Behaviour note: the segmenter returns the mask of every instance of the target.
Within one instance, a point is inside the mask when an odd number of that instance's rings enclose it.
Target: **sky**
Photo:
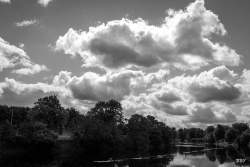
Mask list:
[[[24,106],[32,106],[37,99],[55,93],[65,107],[74,107],[84,114],[98,101],[114,99],[122,103],[124,115],[128,117],[134,114],[151,115],[171,126],[182,127],[204,127],[211,124],[229,124],[239,121],[248,123],[250,116],[250,105],[249,101],[250,91],[250,49],[249,45],[250,29],[250,21],[249,0],[126,0],[103,0],[0,0],[0,104]]]

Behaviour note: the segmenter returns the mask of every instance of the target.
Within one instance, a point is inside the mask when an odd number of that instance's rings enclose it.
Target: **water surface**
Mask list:
[[[237,150],[233,148],[223,148],[205,147],[188,145],[184,146],[179,145],[172,150],[171,153],[165,154],[156,155],[138,156],[127,158],[129,157],[125,157],[114,159],[104,159],[85,162],[85,156],[73,154],[64,157],[56,155],[50,155],[46,153],[35,155],[38,153],[19,153],[6,155],[0,154],[0,166],[11,167],[73,167],[227,167],[246,166],[250,165],[249,161],[247,160],[250,155],[250,151]]]

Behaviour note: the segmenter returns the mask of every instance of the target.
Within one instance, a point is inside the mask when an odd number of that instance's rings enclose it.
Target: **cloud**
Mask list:
[[[18,22],[17,22],[14,24],[18,27],[27,27],[32,25],[36,25],[39,24],[39,21],[35,19],[31,20],[25,20]]]
[[[239,119],[236,117],[237,113],[232,111],[232,109],[239,110],[236,106],[241,104],[243,100],[240,100],[243,96],[245,92],[240,86],[243,82],[238,79],[240,76],[233,71],[224,66],[218,66],[208,71],[204,71],[197,75],[189,76],[184,76],[184,75],[173,77],[167,80],[160,80],[151,84],[138,94],[131,94],[121,101],[124,106],[125,113],[130,113],[129,116],[135,113],[139,113],[161,115],[161,120],[165,119],[167,120],[171,118],[175,119],[179,119],[178,123],[183,126],[194,126],[215,123],[227,123],[235,121]],[[146,78],[147,74],[143,77]],[[143,85],[141,83],[137,85]]]
[[[75,98],[80,100],[101,101],[109,99],[115,99],[120,101],[125,96],[130,94],[131,90],[130,86],[131,86],[133,78],[137,76],[142,75],[140,72],[128,71],[121,72],[115,73],[109,73],[102,75],[97,74],[92,72],[88,72],[79,77],[75,76],[71,77],[71,73],[63,71],[59,73],[59,75],[55,77],[53,83],[57,85],[64,85],[68,87],[71,91],[74,97]]]
[[[70,92],[72,97],[75,101],[84,105],[85,103],[111,99],[112,98],[121,101],[124,108],[124,114],[127,116],[137,113],[147,115],[147,114],[156,116],[160,119],[165,121],[174,118],[181,125],[185,126],[194,123],[205,124],[213,122],[222,123],[226,123],[236,119],[235,113],[232,112],[230,108],[226,108],[226,103],[230,105],[239,98],[240,98],[243,93],[239,86],[238,74],[224,66],[218,66],[208,71],[204,71],[197,75],[189,76],[178,76],[168,79],[169,73],[162,70],[155,72],[147,73],[140,71],[125,70],[123,71],[108,72],[104,74],[99,74],[92,72],[87,72],[80,76],[75,76],[70,72],[62,71],[56,76],[55,76],[52,84],[58,86],[64,87]],[[211,116],[206,122],[205,120],[207,115]]]
[[[5,3],[11,3],[11,0],[0,0],[0,2]]]
[[[54,0],[40,0],[36,1],[39,2],[37,3],[44,7],[47,7],[49,4],[50,3]]]
[[[26,67],[18,69],[13,71],[13,73],[24,75],[31,75],[42,72],[43,71],[48,71],[48,69],[45,65],[41,65],[28,63],[27,62]]]
[[[159,94],[156,94],[157,99],[161,101],[171,103],[172,102],[179,101],[182,99],[173,92],[168,92],[164,91],[166,92],[159,92]]]
[[[198,75],[190,76],[178,76],[173,78],[169,80],[169,84],[185,92],[187,92],[192,96],[195,101],[200,102],[220,101],[229,102],[229,103],[233,101],[238,99],[241,95],[241,89],[233,81],[236,77],[235,73],[224,66],[220,66],[215,68],[208,71],[203,72]]]
[[[198,75],[190,76],[179,76],[169,79],[169,74],[163,73],[161,70],[153,73],[147,73],[140,71],[125,70],[123,71],[109,72],[102,74],[91,72],[87,72],[79,76],[74,76],[71,72],[63,71],[56,75],[51,83],[23,83],[12,79],[6,78],[4,82],[0,82],[0,99],[13,98],[15,95],[15,101],[21,103],[24,96],[28,101],[37,100],[31,94],[37,94],[43,96],[50,94],[57,94],[63,105],[76,107],[82,112],[86,112],[90,108],[98,101],[112,99],[119,100],[123,106],[123,113],[128,117],[133,114],[152,115],[162,121],[166,122],[168,125],[181,127],[190,126],[202,126],[206,124],[217,123],[229,123],[238,120],[237,113],[232,111],[232,107],[235,106],[226,96],[225,99],[217,98],[218,94],[208,93],[206,89],[207,85],[200,88],[194,87],[193,91],[199,91],[206,95],[199,98],[189,89],[194,85],[206,83],[211,86],[216,90],[218,85],[227,87],[227,82],[233,85],[242,84],[241,80],[234,80],[239,76],[224,66],[219,66],[207,71],[202,72]],[[180,80],[176,77],[185,77]],[[217,86],[212,84],[218,84]],[[219,93],[223,94],[223,91]]]
[[[193,123],[213,124],[216,123],[231,123],[236,121],[237,119],[230,109],[226,108],[225,107],[220,110],[214,108],[214,106],[210,107],[202,105],[194,105],[192,113],[190,116],[189,121]]]
[[[10,44],[2,38],[0,36],[0,72],[7,68],[12,69],[12,73],[15,73],[25,75],[33,74],[38,73],[42,71],[48,70],[48,68],[44,65],[40,65],[35,63],[31,61],[30,57],[28,56],[24,50],[16,46]]]
[[[71,91],[66,87],[61,85],[57,85],[56,83],[45,83],[41,82],[33,83],[24,83],[16,80],[12,78],[5,78],[5,80],[1,82],[0,83],[0,103],[2,104],[13,105],[22,105],[29,106],[33,104],[37,99],[38,98],[50,95],[54,95],[56,94],[60,100],[61,104],[66,107],[74,107],[78,109],[83,113],[85,112],[95,104],[87,101],[84,101],[84,103],[79,100],[74,98],[72,95]]]
[[[56,94],[62,99],[66,98],[66,97],[70,97],[70,92],[66,89],[63,87],[58,86],[51,84],[39,82],[35,83],[24,83],[16,80],[12,78],[5,78],[4,82],[0,82],[0,103],[2,103],[12,105],[30,105],[34,103],[37,99],[39,97],[48,96],[46,95]],[[69,98],[67,99],[70,100]]]
[[[240,64],[240,55],[237,54],[236,51],[225,45],[217,42],[212,42],[212,36],[216,35],[223,36],[226,34],[226,30],[216,14],[205,8],[204,0],[196,0],[185,9],[171,12],[167,15],[164,22],[160,25],[151,25],[141,18],[134,20],[125,19],[110,21],[95,27],[89,27],[89,31],[77,31],[71,28],[68,31],[65,35],[59,37],[54,48],[58,51],[61,50],[68,54],[75,56],[79,55],[82,57],[84,64],[89,64],[91,65],[98,64],[110,69],[115,69],[132,65],[140,67],[150,67],[161,64],[167,64],[184,70],[189,69],[195,70],[210,64],[222,64],[230,66],[236,66]]]
[[[62,90],[58,88],[60,87],[55,87],[52,85],[51,85],[44,83],[39,82],[35,84],[27,84],[20,82],[19,82],[14,79],[12,79],[6,78],[2,87],[2,89],[7,88],[8,88],[17,94],[19,94],[33,92],[40,90],[44,92],[44,93],[51,92],[58,92]]]
[[[181,104],[182,103],[178,104],[177,102],[177,105],[175,104],[172,105],[172,104],[161,102],[156,102],[156,100],[154,104],[151,104],[156,108],[154,109],[159,110],[168,114],[168,115],[172,115],[179,116],[188,115],[187,109],[189,109],[186,106]]]

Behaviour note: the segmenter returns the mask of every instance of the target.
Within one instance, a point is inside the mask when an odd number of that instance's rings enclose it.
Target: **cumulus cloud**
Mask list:
[[[4,88],[8,88],[14,92],[18,94],[31,92],[39,90],[42,90],[44,92],[51,92],[55,91],[54,87],[51,86],[47,84],[43,83],[30,84],[26,84],[19,82],[14,79],[12,79],[6,78],[4,82],[4,86],[1,87]]]
[[[240,83],[239,86],[240,86],[245,90],[250,93],[250,70],[244,69],[242,73],[242,74],[239,79]]]
[[[156,94],[157,99],[164,102],[169,102],[169,103],[177,101],[180,101],[181,100],[180,97],[178,97],[175,93],[171,92],[159,92],[159,94]]]
[[[118,100],[122,103],[124,110],[124,114],[127,116],[134,114],[152,115],[161,120],[166,122],[168,125],[181,127],[186,126],[190,126],[199,124],[224,123],[229,123],[237,120],[236,113],[232,111],[230,101],[226,95],[224,99],[218,98],[216,93],[207,93],[206,84],[216,90],[218,85],[227,87],[226,83],[237,84],[243,83],[232,79],[238,77],[238,75],[224,66],[220,66],[207,71],[202,72],[198,75],[190,76],[177,81],[176,77],[167,80],[168,74],[164,74],[162,71],[153,73],[145,73],[141,71],[135,71],[129,70],[114,72],[108,72],[104,74],[99,74],[92,72],[87,72],[79,76],[74,76],[71,72],[63,71],[56,75],[50,84],[44,83],[26,84],[12,79],[6,78],[4,82],[0,83],[0,96],[12,97],[13,92],[16,97],[29,99],[32,94],[46,95],[52,93],[58,94],[60,99],[64,105],[73,106],[84,112],[93,106],[96,101],[107,100],[112,98]],[[194,88],[206,95],[198,98],[195,93],[189,91],[192,85],[201,84],[200,88]],[[203,84],[206,83],[203,88]],[[223,93],[222,89],[220,93]]]
[[[37,100],[38,97],[41,97],[52,94],[56,94],[62,99],[67,98],[65,97],[70,97],[70,93],[66,88],[51,84],[39,82],[35,83],[24,83],[16,80],[12,78],[5,78],[5,80],[1,82],[0,83],[0,102],[5,104],[9,104],[13,105],[13,103],[20,105],[29,105],[33,103]]]
[[[5,3],[11,3],[11,0],[0,0],[0,2]]]
[[[40,0],[36,1],[39,2],[37,3],[44,7],[47,7],[49,4],[50,3],[54,0]]]
[[[169,84],[185,92],[188,92],[193,97],[195,101],[200,102],[220,101],[224,101],[231,102],[236,99],[240,97],[241,93],[241,91],[239,87],[233,82],[234,78],[236,78],[236,74],[224,66],[220,66],[222,67],[217,67],[208,71],[203,72],[198,75],[190,76],[178,76],[173,78],[169,80]]]
[[[12,69],[12,73],[15,73],[25,75],[38,73],[42,71],[48,70],[46,66],[44,65],[35,64],[35,63],[31,61],[30,57],[28,56],[24,50],[14,45],[9,44],[9,43],[2,38],[0,36],[0,72],[7,68]]]
[[[35,19],[31,20],[25,20],[18,22],[17,22],[14,24],[18,27],[27,27],[32,25],[36,25],[39,24],[39,21]]]
[[[45,65],[41,65],[29,63],[25,64],[26,66],[26,67],[18,69],[13,71],[13,73],[24,75],[32,75],[38,73],[42,71],[47,71],[48,69]]]
[[[125,19],[110,21],[95,27],[90,27],[88,31],[77,31],[71,28],[68,31],[65,35],[59,37],[56,42],[55,49],[64,51],[67,54],[74,56],[79,55],[82,57],[84,64],[99,64],[111,69],[116,69],[121,67],[125,67],[132,64],[141,67],[150,67],[159,64],[168,64],[183,69],[196,69],[211,64],[223,64],[233,66],[239,65],[240,61],[240,56],[232,49],[227,46],[217,42],[212,42],[212,35],[225,35],[226,31],[218,16],[211,11],[205,8],[204,0],[196,0],[185,9],[171,12],[166,17],[164,22],[158,26],[149,24],[141,18],[134,20]]]
[[[237,119],[235,115],[230,109],[226,108],[225,107],[220,110],[217,108],[216,110],[216,107],[210,107],[202,105],[195,105],[193,108],[192,114],[190,116],[189,121],[193,123],[204,123],[208,124],[221,123],[231,123],[236,121]]]
[[[147,115],[147,114],[156,116],[164,121],[174,117],[180,125],[186,125],[194,123],[202,123],[206,124],[214,122],[219,123],[225,123],[234,121],[236,118],[235,113],[232,112],[230,108],[226,108],[226,103],[230,104],[242,95],[242,91],[238,85],[238,74],[224,66],[218,66],[210,70],[202,72],[198,75],[188,76],[177,76],[169,79],[169,73],[161,70],[153,73],[146,73],[141,71],[123,70],[125,71],[108,72],[104,74],[99,74],[92,72],[87,72],[80,76],[73,76],[72,72],[62,71],[55,77],[54,76],[53,85],[65,87],[71,94],[75,102],[93,102],[103,100],[107,100],[112,98],[120,101],[124,107],[124,113],[128,116],[137,113]],[[205,119],[209,115],[211,116],[206,122]]]
[[[86,72],[80,76],[73,76],[71,72],[66,71],[62,71],[54,77],[53,82],[54,85],[65,86],[70,89],[73,95],[76,99],[83,100],[97,101],[111,99],[115,99],[119,101],[125,98],[125,96],[132,94],[137,95],[146,91],[151,88],[154,83],[162,82],[169,72],[160,70],[160,71],[150,73],[146,73],[141,71],[123,70],[124,71],[109,72],[100,74],[93,72]],[[173,98],[168,100],[174,100]]]
[[[108,73],[104,75],[100,75],[92,72],[88,72],[79,77],[75,76],[71,77],[71,73],[67,72],[63,71],[65,72],[60,72],[58,76],[56,76],[53,82],[58,85],[65,85],[71,90],[74,97],[81,100],[87,100],[98,101],[110,99],[114,99],[119,100],[123,99],[125,95],[129,95],[131,90],[130,91],[130,87],[132,83],[132,79],[136,77],[136,76],[143,75],[139,72],[130,71],[126,71],[118,73]]]
[[[238,113],[232,110],[240,110],[236,106],[242,103],[241,99],[245,92],[240,86],[242,82],[239,78],[238,74],[224,66],[218,66],[208,71],[204,71],[197,75],[189,76],[182,75],[171,78],[167,80],[163,80],[155,82],[148,87],[144,89],[144,93],[136,94],[131,94],[122,101],[125,106],[127,112],[131,114],[136,113],[142,113],[155,114],[155,112],[160,114],[162,118],[160,119],[166,118],[166,119],[178,117],[180,126],[191,126],[199,124],[222,123],[228,123],[236,121],[239,118],[235,117]]]

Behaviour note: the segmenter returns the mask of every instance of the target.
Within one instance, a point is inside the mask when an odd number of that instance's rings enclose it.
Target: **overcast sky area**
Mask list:
[[[76,108],[84,114],[98,101],[113,99],[120,101],[123,107],[124,114],[128,117],[133,114],[152,115],[171,126],[182,127],[203,127],[210,124],[230,124],[237,121],[249,122],[250,114],[250,23],[249,0],[112,0],[43,0],[0,0],[0,104],[24,106],[32,106],[37,99],[46,95],[57,94],[63,106]]]

